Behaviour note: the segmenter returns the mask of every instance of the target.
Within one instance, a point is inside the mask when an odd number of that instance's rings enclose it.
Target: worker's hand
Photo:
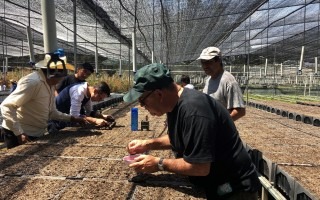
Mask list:
[[[109,125],[109,124],[106,120],[98,118],[97,118],[95,122],[95,125],[99,127],[101,127]]]
[[[31,141],[27,135],[23,133],[23,134],[17,136],[19,144],[24,144],[28,142],[32,142]]]
[[[86,119],[83,117],[77,117],[71,116],[70,122],[80,123],[78,124],[82,125],[86,125],[84,124],[88,123]]]
[[[113,116],[109,115],[103,115],[104,120],[108,121],[109,122],[114,122],[115,120],[115,118]]]
[[[147,147],[147,140],[132,140],[132,141],[128,143],[127,148],[127,150],[129,154],[134,154],[143,153],[147,151],[148,150]]]
[[[132,163],[128,166],[132,168],[137,172],[150,173],[153,173],[159,171],[158,167],[158,163],[160,159],[160,158],[149,155],[140,155],[140,156],[135,158],[133,163]]]

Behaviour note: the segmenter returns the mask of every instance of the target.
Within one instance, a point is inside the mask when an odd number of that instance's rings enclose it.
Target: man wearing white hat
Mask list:
[[[55,86],[63,77],[67,75],[67,68],[62,63],[59,58],[60,62],[54,63],[41,61],[35,65],[40,69],[23,77],[19,80],[17,88],[1,103],[1,111],[3,118],[1,132],[4,136],[5,143],[8,149],[25,143],[42,136],[47,132],[47,121],[50,119],[54,119],[64,121],[69,121],[82,123],[86,122],[84,118],[74,117],[68,114],[65,114],[57,110],[55,104]]]
[[[232,74],[224,70],[223,67],[221,55],[221,51],[216,47],[206,47],[202,52],[200,56],[197,60],[200,60],[203,69],[206,74],[210,76],[206,81],[204,86],[203,92],[209,95],[215,99],[219,101],[228,109],[231,116],[234,121],[240,118],[245,115],[245,105],[243,100],[243,96],[239,85]]]

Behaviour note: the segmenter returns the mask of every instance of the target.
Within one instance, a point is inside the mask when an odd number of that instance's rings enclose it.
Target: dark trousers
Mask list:
[[[1,128],[1,133],[4,137],[4,141],[6,145],[7,149],[10,149],[20,145],[19,140],[18,142],[18,137],[11,131],[7,129],[3,128]],[[28,136],[30,140],[35,140],[36,138],[37,137]]]
[[[51,121],[48,121],[48,124],[47,129],[49,134],[54,134],[58,132],[60,130],[65,128],[66,127],[75,127],[79,126],[79,124],[74,122],[69,122],[53,120],[49,120]]]
[[[0,142],[4,142],[4,134],[3,136],[2,131],[0,131]]]

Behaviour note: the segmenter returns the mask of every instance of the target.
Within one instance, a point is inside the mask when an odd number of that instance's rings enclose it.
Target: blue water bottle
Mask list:
[[[135,108],[135,107],[131,109],[131,130],[134,131],[138,131],[138,108]]]

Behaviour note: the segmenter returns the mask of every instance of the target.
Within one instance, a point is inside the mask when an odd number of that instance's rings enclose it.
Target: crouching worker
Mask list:
[[[35,66],[40,69],[20,79],[16,89],[1,103],[1,112],[3,117],[2,128],[2,133],[4,136],[5,143],[8,149],[9,149],[33,140],[42,136],[47,132],[47,124],[48,120],[52,119],[64,121],[69,121],[79,123],[85,123],[84,118],[76,117],[57,111],[55,104],[55,86],[66,74],[66,69],[63,69],[62,64],[58,65],[56,69],[47,68],[40,64]]]
[[[101,82],[95,86],[89,86],[87,82],[84,82],[70,85],[63,89],[56,98],[56,106],[59,111],[70,114],[75,117],[84,117],[87,123],[89,123],[99,127],[107,126],[115,121],[113,117],[109,115],[103,115],[99,113],[92,110],[92,102],[97,101],[101,101],[106,98],[110,96],[110,88],[106,82]],[[73,124],[64,122],[54,121],[49,121],[49,132],[55,132],[57,128],[57,130],[64,128],[68,126],[73,126]]]
[[[166,113],[168,126],[168,134],[158,138],[146,139],[145,140],[137,139],[132,141],[127,145],[127,149],[130,154],[136,154],[143,153],[149,150],[172,149],[177,158],[167,158],[155,157],[151,155],[141,155],[134,160],[136,161],[128,166],[138,172],[151,173],[159,171],[166,171],[183,175],[189,176],[189,180],[195,185],[204,189],[206,193],[207,199],[254,200],[258,199],[258,191],[260,184],[255,167],[243,145],[233,121],[230,116],[229,112],[219,103],[208,95],[196,90],[187,90],[173,82],[169,70],[161,64],[152,64],[143,67],[136,72],[134,79],[135,83],[132,89],[123,98],[125,102],[139,101],[141,106],[147,110],[153,115],[160,116]]]

